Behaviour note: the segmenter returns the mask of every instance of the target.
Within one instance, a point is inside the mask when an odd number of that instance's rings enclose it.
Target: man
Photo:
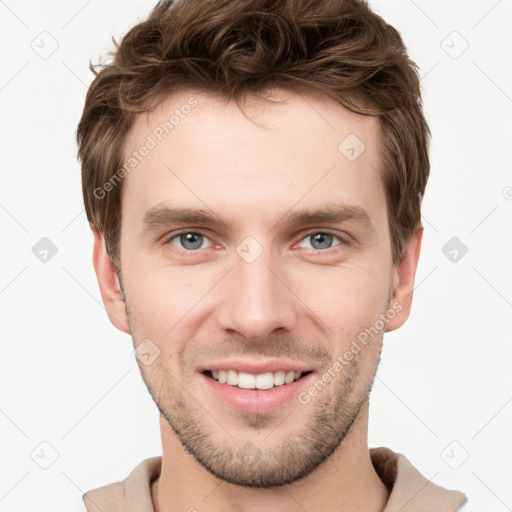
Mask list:
[[[105,307],[113,325],[132,336],[142,376],[159,410],[163,455],[142,461],[124,481],[90,491],[83,496],[88,511],[320,511],[368,512],[457,511],[466,500],[463,494],[430,484],[403,456],[384,448],[368,449],[367,439],[369,394],[378,365],[384,333],[400,328],[409,315],[422,235],[420,207],[429,172],[429,130],[422,112],[418,75],[397,32],[369,9],[364,1],[351,0],[183,0],[159,2],[147,20],[134,27],[117,47],[114,60],[99,72],[90,88],[77,134],[87,215],[95,236],[94,265]]]

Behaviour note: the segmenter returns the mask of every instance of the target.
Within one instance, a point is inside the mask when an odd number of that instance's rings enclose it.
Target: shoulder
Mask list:
[[[131,472],[126,479],[87,491],[82,497],[85,504],[87,512],[130,512],[133,510],[140,512],[154,512],[151,495],[151,482],[160,475],[162,456],[147,458],[137,465]]]
[[[422,475],[410,462],[406,457],[387,448],[371,448],[370,454],[375,470],[381,479],[390,491],[390,496],[384,512],[393,512],[397,511],[408,512],[418,512],[435,510],[437,512],[458,512],[467,501],[466,496],[459,491],[446,489],[434,483]]]

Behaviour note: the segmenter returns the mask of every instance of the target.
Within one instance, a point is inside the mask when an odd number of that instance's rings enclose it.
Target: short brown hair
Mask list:
[[[82,167],[82,185],[86,213],[92,229],[104,235],[108,253],[116,268],[120,271],[119,250],[122,181],[101,198],[95,193],[123,167],[123,145],[137,115],[152,110],[167,96],[180,89],[208,91],[239,101],[250,95],[258,95],[270,88],[310,88],[325,94],[355,113],[376,116],[381,124],[383,136],[383,176],[387,200],[393,263],[401,261],[404,244],[421,221],[420,209],[429,173],[429,154],[430,132],[423,114],[418,67],[409,58],[399,32],[371,10],[365,0],[163,0],[155,6],[146,20],[133,27],[116,46],[111,63],[89,67],[96,75],[88,91],[82,116],[77,130],[78,154]]]

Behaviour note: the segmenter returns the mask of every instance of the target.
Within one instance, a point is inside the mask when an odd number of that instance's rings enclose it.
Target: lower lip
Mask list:
[[[214,395],[238,410],[251,413],[259,413],[269,411],[277,408],[297,398],[301,390],[309,384],[315,373],[315,371],[291,383],[274,387],[268,390],[242,389],[236,386],[221,383],[201,373],[200,376],[207,387]]]

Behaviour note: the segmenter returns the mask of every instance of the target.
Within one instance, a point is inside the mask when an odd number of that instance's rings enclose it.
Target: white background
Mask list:
[[[157,411],[141,379],[133,354],[131,338],[117,331],[107,320],[92,266],[92,238],[84,214],[74,134],[92,76],[87,66],[112,49],[111,34],[118,38],[147,14],[154,1],[98,0],[51,1],[1,0],[0,5],[0,120],[0,218],[3,248],[0,252],[1,357],[0,422],[0,512],[53,512],[83,510],[81,495],[87,490],[122,479],[144,458],[161,454]],[[414,61],[420,65],[426,115],[433,133],[431,175],[423,208],[424,236],[411,318],[400,330],[386,335],[382,364],[373,391],[369,446],[387,446],[405,455],[427,478],[440,485],[461,490],[469,497],[468,511],[500,512],[512,509],[512,473],[508,462],[512,457],[512,337],[510,331],[512,304],[511,250],[512,220],[512,69],[512,0],[446,1],[372,0],[373,8],[400,31]],[[468,253],[454,263],[443,254],[442,247],[454,236],[467,245]],[[44,264],[31,251],[42,237],[49,237],[59,252]],[[46,48],[59,44],[55,52],[45,60],[33,50],[43,36]],[[50,463],[54,449],[59,457],[47,470],[37,464]]]

